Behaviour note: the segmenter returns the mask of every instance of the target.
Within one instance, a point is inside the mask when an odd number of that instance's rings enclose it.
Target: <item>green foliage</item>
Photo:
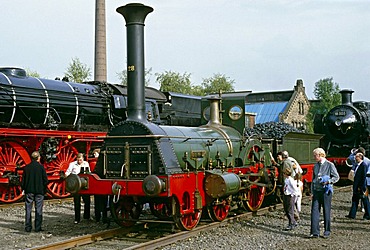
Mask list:
[[[223,74],[214,74],[212,77],[203,79],[202,85],[193,85],[190,80],[191,74],[186,72],[182,74],[172,71],[166,71],[163,73],[156,73],[156,80],[160,86],[160,91],[168,91],[200,96],[202,96],[213,93],[225,92],[229,92],[234,91],[233,84],[236,82]]]
[[[231,79],[223,74],[218,73],[211,76],[213,77],[203,79],[202,86],[204,95],[205,94],[206,95],[214,93],[219,93],[220,91],[225,92],[230,92],[234,91],[234,87],[235,81]]]
[[[85,81],[90,80],[87,78],[91,77],[91,69],[85,64],[81,63],[79,59],[76,57],[77,58],[72,58],[72,62],[69,65],[66,72],[65,71],[65,76],[70,80],[68,81],[80,83]]]
[[[36,71],[30,70],[32,69],[27,68],[26,71],[27,72],[27,76],[32,77],[34,77],[39,78],[40,76],[40,74]]]
[[[324,78],[326,79],[322,79],[315,83],[314,92],[315,98],[321,101],[318,104],[313,106],[314,107],[316,112],[320,114],[325,114],[334,107],[340,104],[341,102],[341,98],[340,89],[338,83],[333,82],[333,78]]]
[[[125,69],[116,74],[119,80],[121,85],[127,86],[127,70]],[[148,68],[150,69],[145,69],[145,86],[149,86],[150,80],[151,74],[152,76],[152,68]]]
[[[156,82],[158,82],[160,86],[160,91],[169,92],[176,92],[186,94],[192,94],[192,87],[190,78],[191,74],[186,72],[181,75],[180,73],[171,71],[166,71],[163,73],[157,73],[155,74],[156,78]]]
[[[312,102],[310,109],[306,118],[307,120],[307,132],[314,132],[314,120],[320,118],[325,115],[334,107],[341,103],[341,99],[340,88],[338,83],[333,82],[333,78],[326,78],[322,79],[315,83],[314,91],[314,95],[317,100],[316,102]]]

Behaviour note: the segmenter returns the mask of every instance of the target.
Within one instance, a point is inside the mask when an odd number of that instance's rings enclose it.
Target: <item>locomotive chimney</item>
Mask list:
[[[342,104],[351,105],[352,105],[352,94],[354,91],[350,89],[345,89],[340,91],[342,99]]]
[[[221,99],[217,97],[212,97],[208,99],[210,102],[210,118],[207,124],[207,126],[219,126],[221,125],[220,120],[220,115],[219,104]]]
[[[144,22],[147,15],[154,10],[151,7],[136,3],[133,3],[117,8],[117,12],[121,14],[125,18],[127,30],[127,87],[128,111],[127,120],[134,120],[146,122],[145,111],[145,75],[144,52]]]

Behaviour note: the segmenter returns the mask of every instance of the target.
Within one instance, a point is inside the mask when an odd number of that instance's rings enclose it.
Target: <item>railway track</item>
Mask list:
[[[269,210],[278,210],[281,215],[282,204],[277,204],[276,207],[266,207],[259,210],[255,213],[251,213],[237,214],[230,216],[222,222],[213,222],[203,219],[198,226],[191,231],[178,231],[172,222],[168,221],[160,223],[158,220],[152,220],[150,216],[144,220],[140,220],[135,226],[128,228],[119,228],[112,221],[111,230],[106,227],[96,226],[95,222],[85,222],[80,225],[76,226],[66,224],[68,228],[67,232],[76,232],[74,233],[67,233],[69,236],[57,239],[59,236],[55,232],[50,224],[46,225],[47,231],[43,234],[33,233],[34,237],[43,237],[49,234],[53,234],[50,239],[54,238],[55,242],[46,239],[45,243],[38,241],[38,243],[31,241],[27,249],[93,249],[97,248],[102,249],[116,249],[118,245],[120,249],[154,249],[163,247],[185,239],[199,237],[200,232],[207,231],[213,229],[229,227],[229,223],[247,221],[253,217],[257,216],[256,218],[269,212]],[[48,204],[55,204],[73,201],[70,199],[65,199],[55,200],[44,201]],[[24,203],[16,204],[3,204],[3,208],[15,206],[22,207]],[[351,186],[336,188],[335,193],[344,190],[349,190]],[[97,231],[91,230],[84,230],[83,227],[96,227]],[[306,200],[306,205],[310,203]],[[76,236],[81,233],[84,235]],[[46,221],[50,223],[50,219]],[[303,199],[308,199],[308,196]],[[63,213],[61,217],[65,216]],[[115,226],[118,228],[113,228]]]
[[[221,222],[201,221],[197,227],[190,231],[180,231],[176,229],[174,223],[169,221],[147,220],[140,220],[140,222],[134,226],[129,228],[115,228],[91,234],[88,234],[57,242],[31,248],[30,249],[36,250],[47,249],[51,250],[58,249],[71,249],[76,248],[81,249],[82,246],[89,245],[89,249],[93,245],[103,241],[108,241],[112,240],[116,241],[120,241],[120,249],[155,249],[193,236],[203,231],[214,229],[225,224],[234,222],[239,220],[243,220],[268,213],[272,209],[282,209],[282,204],[278,204],[275,206],[262,208],[256,212],[249,212],[230,216]]]

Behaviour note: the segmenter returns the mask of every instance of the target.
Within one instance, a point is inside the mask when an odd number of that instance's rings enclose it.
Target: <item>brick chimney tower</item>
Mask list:
[[[95,81],[99,81],[106,82],[107,80],[107,71],[106,48],[106,29],[105,6],[105,0],[96,0],[95,24],[95,56],[94,79]]]

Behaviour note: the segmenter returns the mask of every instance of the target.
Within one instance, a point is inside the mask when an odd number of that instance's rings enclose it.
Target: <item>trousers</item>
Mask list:
[[[44,196],[43,194],[39,194],[27,193],[25,196],[25,208],[26,212],[25,217],[25,231],[30,232],[32,229],[32,211],[33,203],[35,203],[35,231],[40,231],[41,229],[43,217],[43,204]]]
[[[330,234],[331,212],[331,210],[332,192],[327,193],[324,191],[315,191],[314,189],[313,194],[311,210],[311,228],[310,233],[314,235],[320,235],[320,215],[321,207],[323,208],[324,226],[324,234]]]
[[[80,222],[81,216],[81,196],[84,203],[84,211],[83,218],[86,219],[90,219],[90,203],[91,203],[90,199],[90,195],[86,195],[76,194],[74,196],[74,207],[75,217],[75,221]]]

